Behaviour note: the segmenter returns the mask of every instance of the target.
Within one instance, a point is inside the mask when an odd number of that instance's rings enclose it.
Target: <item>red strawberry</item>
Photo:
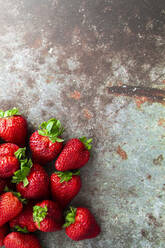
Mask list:
[[[0,139],[1,137],[4,141],[13,143],[19,145],[20,147],[24,147],[25,145],[26,138],[27,134],[27,123],[25,119],[20,115],[18,109],[14,108],[13,109],[3,112],[1,109],[0,114]]]
[[[38,239],[32,234],[25,234],[17,232],[13,232],[9,234],[8,234],[4,240],[4,242],[5,248],[42,248],[40,244],[39,243]]]
[[[9,230],[9,229],[7,225],[3,225],[5,226],[0,227],[0,247],[3,246],[3,242],[5,237],[7,234]]]
[[[87,239],[94,238],[99,235],[100,231],[100,228],[97,223],[94,217],[88,209],[83,207],[73,208],[71,207],[66,216],[66,222],[64,225],[64,227],[66,227],[65,231],[68,236],[73,240],[77,241]]]
[[[34,206],[33,211],[33,218],[35,222],[36,227],[41,231],[46,232],[54,232],[62,229],[63,219],[62,211],[61,210],[57,202],[54,202],[49,200],[45,200],[39,203]]]
[[[4,179],[0,178],[0,195],[2,193],[7,183],[8,182]]]
[[[22,212],[20,214],[10,221],[10,227],[16,229],[14,230],[20,231],[25,233],[32,232],[36,231],[37,229],[34,223],[33,218],[33,206],[36,205],[32,202],[29,202],[24,208]]]
[[[68,141],[64,147],[64,148],[59,156],[56,161],[55,164],[56,169],[60,171],[65,171],[69,170],[78,169],[84,166],[88,161],[90,157],[90,155],[89,150],[91,149],[91,145],[90,144],[92,141],[92,139],[87,140],[86,137],[83,137],[79,139],[72,139]]]
[[[79,175],[81,173],[78,171],[74,173],[75,172],[66,171],[68,172],[56,172],[51,175],[51,191],[53,199],[58,201],[63,208],[67,206],[66,205],[70,203],[73,198],[77,195],[80,190],[81,186],[81,179]]]
[[[20,170],[16,171],[14,174],[12,181],[13,183],[17,183],[16,187],[18,192],[20,192],[22,196],[28,199],[39,199],[48,198],[49,194],[49,177],[43,167],[38,164],[32,164],[32,160],[25,158],[27,159],[21,160],[21,166]]]
[[[19,165],[19,160],[18,162],[17,158],[9,156],[4,156],[6,157],[0,157],[0,176],[4,178],[11,177],[14,173],[17,169],[18,171]]]
[[[40,164],[44,164],[51,161],[55,159],[60,152],[62,148],[62,144],[63,140],[60,137],[64,130],[62,126],[61,125],[60,121],[53,118],[54,119],[51,119],[47,122],[43,122],[40,127],[40,129],[32,134],[30,138],[30,147],[32,154],[33,161]]]
[[[4,225],[6,223],[17,216],[22,210],[23,206],[21,201],[25,201],[23,200],[22,200],[19,193],[10,192],[6,192],[0,196],[0,226]]]
[[[0,156],[15,156],[15,152],[19,149],[19,146],[15,145],[17,144],[7,143],[3,143],[5,144],[1,144],[0,147]]]
[[[25,154],[25,148],[20,148],[16,145],[9,143],[8,143],[0,146],[0,177],[4,178],[11,177],[14,173],[16,171],[19,169],[19,159],[21,159]]]

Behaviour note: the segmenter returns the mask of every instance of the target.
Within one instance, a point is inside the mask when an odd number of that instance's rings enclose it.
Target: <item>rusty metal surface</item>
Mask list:
[[[59,118],[66,127],[65,139],[85,135],[94,139],[91,161],[81,171],[83,186],[81,193],[74,199],[74,204],[88,206],[94,213],[102,229],[101,235],[96,239],[77,242],[73,242],[66,237],[64,232],[44,234],[38,234],[44,248],[72,248],[164,248],[165,230],[165,164],[164,160],[165,140],[165,109],[164,102],[152,98],[161,90],[165,90],[165,0],[159,0],[52,0],[0,0],[0,107],[6,109],[15,106],[19,108],[29,121],[29,129],[33,130],[43,121],[53,117]],[[124,85],[140,89],[139,94],[127,94],[120,89]],[[110,92],[110,87],[120,87],[119,91],[115,94]],[[144,94],[148,88],[155,89],[151,91],[151,96]]]

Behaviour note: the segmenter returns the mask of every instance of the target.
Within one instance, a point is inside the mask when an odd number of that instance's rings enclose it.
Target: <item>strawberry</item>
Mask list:
[[[13,228],[17,231],[20,231],[25,233],[32,232],[36,231],[37,229],[34,223],[33,218],[33,206],[36,205],[32,202],[29,202],[24,208],[22,212],[9,222],[11,228]]]
[[[14,173],[14,172],[18,170],[20,165],[18,160],[25,156],[25,148],[20,148],[16,145],[8,143],[0,146],[0,177],[5,178],[11,177]]]
[[[21,116],[18,110],[19,109],[14,108],[13,109],[5,111],[0,110],[0,138],[7,142],[13,143],[19,145],[17,146],[24,147],[25,145],[25,144],[27,133],[27,123],[25,119]]]
[[[17,144],[7,143],[3,143],[5,144],[1,144],[0,147],[0,156],[14,156],[16,151],[19,149],[19,146],[15,145]]]
[[[16,171],[13,176],[12,181],[13,183],[17,183],[16,187],[18,192],[20,192],[22,196],[28,199],[40,199],[47,198],[49,195],[49,177],[45,170],[44,171],[43,167],[38,164],[33,164],[30,158],[29,161],[26,157],[24,160],[21,160],[21,166],[20,170]]]
[[[4,225],[6,223],[17,216],[18,215],[19,215],[22,210],[23,207],[22,202],[25,202],[25,199],[21,199],[21,195],[19,193],[11,192],[6,192],[0,196],[0,226]]]
[[[49,122],[44,122],[40,125],[40,129],[32,134],[30,138],[30,142],[29,142],[33,160],[35,163],[44,164],[50,162],[55,159],[60,152],[62,148],[62,144],[63,140],[60,137],[64,130],[62,126],[61,125],[60,121],[54,118],[47,121]]]
[[[87,239],[94,238],[99,235],[100,231],[100,228],[97,223],[94,217],[90,211],[87,208],[81,207],[76,208],[70,207],[70,209],[67,213],[65,218],[66,222],[64,225],[64,227],[66,227],[65,231],[68,237],[76,241]]]
[[[5,226],[0,227],[0,247],[3,246],[3,242],[5,237],[7,234],[9,230],[9,229],[7,225],[3,225]]]
[[[90,157],[90,155],[89,150],[91,149],[91,145],[92,139],[87,140],[86,137],[83,137],[79,139],[72,139],[67,142],[59,156],[56,161],[55,164],[56,169],[60,171],[65,171],[69,170],[78,169],[84,166],[88,161]]]
[[[80,173],[80,171],[74,172],[67,171],[65,172],[56,172],[51,175],[51,191],[53,199],[58,201],[63,208],[70,203],[73,198],[79,193],[81,186],[81,179],[79,175]]]
[[[35,205],[33,209],[33,218],[36,226],[40,231],[47,232],[54,232],[62,229],[63,219],[62,211],[61,210],[57,202],[54,202],[50,200],[45,200]]]
[[[6,236],[4,240],[4,242],[5,248],[42,248],[40,244],[39,243],[38,239],[32,234],[25,234],[17,232],[12,232]]]

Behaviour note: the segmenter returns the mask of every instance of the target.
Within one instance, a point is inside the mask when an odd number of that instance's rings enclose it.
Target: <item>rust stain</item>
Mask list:
[[[37,38],[32,45],[34,49],[35,48],[40,48],[42,45],[42,40],[38,38]]]
[[[147,176],[148,181],[149,179],[150,181],[152,177],[149,173]]]
[[[47,81],[46,79],[46,83],[50,83],[54,78],[54,76],[48,76]]]
[[[72,98],[76,100],[79,100],[81,97],[81,93],[80,92],[75,90],[75,91],[70,94],[70,98]]]
[[[163,225],[161,224],[157,221],[157,219],[151,214],[153,213],[148,213],[147,215],[148,219],[148,223],[149,225],[153,225],[157,227],[159,227]]]
[[[139,108],[140,109],[142,104],[144,104],[144,103],[149,101],[150,100],[146,97],[136,97],[136,100],[135,100],[137,108]]]
[[[161,165],[161,161],[162,162],[164,158],[162,154],[157,157],[158,158],[153,159],[154,166],[155,165]]]
[[[93,114],[87,109],[83,109],[83,114],[86,119],[91,119],[93,116]]]
[[[144,229],[141,230],[141,235],[146,238],[148,234],[148,232]]]
[[[123,86],[124,83],[122,81],[118,81],[120,82],[117,82],[118,87],[119,86]]]
[[[160,118],[158,122],[158,126],[161,126],[165,128],[165,119],[161,118]]]
[[[165,102],[165,90],[162,90],[154,88],[145,87],[135,86],[124,85],[122,86],[116,86],[110,87],[108,88],[108,92],[111,94],[115,94],[128,96],[133,97],[146,97],[146,100],[149,101],[154,102],[158,102],[164,104]]]
[[[122,149],[120,145],[119,145],[117,149],[117,152],[119,155],[123,160],[127,160],[128,158],[127,153]]]

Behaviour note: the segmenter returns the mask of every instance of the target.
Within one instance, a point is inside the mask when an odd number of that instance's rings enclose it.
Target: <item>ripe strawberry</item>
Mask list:
[[[92,141],[92,139],[87,140],[86,137],[83,137],[79,139],[72,139],[67,142],[59,156],[56,161],[55,164],[56,169],[60,171],[65,171],[69,170],[78,169],[82,167],[88,162],[90,155],[89,150],[91,149],[91,145],[90,144]]]
[[[40,164],[44,164],[51,161],[55,159],[60,152],[62,148],[62,144],[63,140],[60,137],[64,130],[62,126],[61,125],[60,121],[53,118],[54,119],[51,119],[47,122],[43,122],[40,127],[40,129],[32,134],[30,138],[30,147],[32,154],[33,161]]]
[[[21,160],[21,166],[20,170],[16,171],[14,174],[12,181],[13,183],[17,183],[16,187],[18,192],[20,192],[22,196],[28,199],[40,199],[47,198],[49,195],[49,177],[43,167],[38,164],[32,164],[32,163],[31,159],[28,160],[27,158],[23,160]]]
[[[0,156],[15,156],[15,152],[19,149],[19,146],[15,145],[17,144],[7,143],[3,143],[5,144],[1,144],[0,147]]]
[[[13,143],[19,145],[20,147],[24,147],[27,134],[27,123],[25,119],[20,115],[18,109],[14,108],[13,109],[5,111],[0,110],[0,139],[1,137],[4,141]]]
[[[62,229],[63,219],[62,211],[61,210],[57,202],[54,202],[50,200],[45,200],[39,203],[34,206],[33,211],[33,218],[36,226],[40,231],[47,232],[54,232]]]
[[[7,225],[3,225],[5,226],[0,227],[0,247],[3,246],[3,242],[5,237],[7,234],[9,230],[9,229]]]
[[[75,172],[66,171],[68,172],[56,172],[51,175],[51,191],[53,199],[58,201],[63,208],[67,206],[66,205],[70,203],[73,198],[79,193],[81,186],[81,179],[79,175],[80,173],[80,171]]]
[[[39,243],[38,239],[32,234],[25,234],[17,232],[13,232],[9,234],[5,237],[4,242],[5,248],[42,248],[40,244]]]
[[[10,227],[15,229],[16,231],[20,231],[26,233],[31,232],[35,232],[37,229],[34,223],[33,218],[33,206],[36,205],[32,202],[29,202],[24,208],[22,212],[20,214],[10,221]]]
[[[11,177],[14,173],[14,172],[18,170],[20,164],[19,163],[19,159],[21,159],[25,154],[25,148],[20,148],[16,145],[9,143],[8,143],[0,146],[0,177],[5,178]]]
[[[6,192],[0,196],[0,226],[4,225],[6,223],[17,216],[22,210],[23,207],[22,202],[26,201],[24,200],[26,199],[21,199],[21,195],[18,193],[10,192]]]
[[[74,208],[71,207],[66,216],[66,222],[64,225],[64,227],[66,227],[65,231],[68,236],[73,240],[77,241],[87,239],[94,238],[99,235],[100,231],[100,228],[97,223],[94,217],[90,211],[86,208],[82,207]]]

